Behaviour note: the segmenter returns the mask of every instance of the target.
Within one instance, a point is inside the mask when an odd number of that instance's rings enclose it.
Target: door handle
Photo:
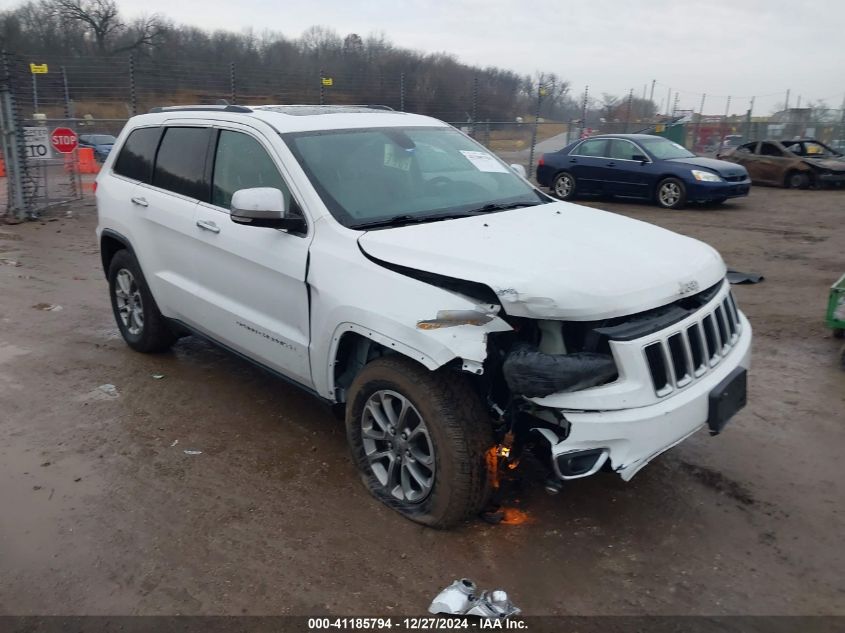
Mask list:
[[[577,161],[577,159],[575,158],[571,158],[569,162],[572,163],[576,163]]]
[[[137,197],[133,197],[131,198],[131,202],[136,205],[144,207],[148,207],[148,203],[145,198],[138,196]]]
[[[606,166],[612,167],[616,166],[616,163],[613,161],[606,163]]]
[[[201,229],[209,231],[216,234],[220,232],[220,228],[212,221],[198,220],[195,225]]]

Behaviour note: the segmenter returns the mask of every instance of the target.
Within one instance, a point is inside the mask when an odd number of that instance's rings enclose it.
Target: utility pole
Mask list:
[[[677,115],[678,108],[679,102],[679,92],[676,91],[675,96],[675,98],[673,103],[672,116],[673,121]]]
[[[537,88],[537,98],[535,116],[532,132],[531,145],[529,155],[528,178],[530,179],[534,173],[534,155],[539,122],[539,117],[541,109],[541,104],[544,91],[544,75],[539,76]]]
[[[37,114],[39,107],[38,101],[37,78],[37,73],[32,73],[32,78],[33,100],[33,112]]]
[[[839,127],[838,138],[841,139],[845,138],[845,98],[843,98],[843,102],[841,108],[841,113]]]
[[[633,97],[633,88],[631,88],[628,95],[626,112],[625,127],[625,133],[629,133],[629,126],[631,117]]]
[[[706,99],[706,93],[702,93],[699,111],[699,115],[695,127],[695,137],[693,143],[693,152],[696,146],[700,144],[700,129],[703,117],[704,108]]]
[[[405,74],[403,71],[400,75],[400,111],[405,112]]]
[[[586,119],[588,99],[589,86],[588,84],[585,88],[582,106],[582,112],[580,130],[579,134],[579,138],[583,135],[586,125]]]
[[[324,105],[324,84],[323,80],[324,74],[322,67],[319,71],[320,86],[319,91],[319,105]]]
[[[751,135],[752,123],[752,115],[754,107],[756,97],[752,96],[750,102],[746,120],[746,127],[744,136],[746,141],[750,140]]]
[[[787,112],[789,111],[790,91],[790,89],[787,89],[786,94],[784,107],[784,111]]]
[[[65,118],[70,119],[72,115],[70,98],[66,70],[64,66],[61,66],[62,82],[63,80],[64,98],[65,106],[64,110]]]
[[[672,101],[671,97],[672,93],[671,87],[669,87],[668,90],[667,95],[666,108],[666,112],[667,118],[670,114],[670,110]]]
[[[236,89],[236,82],[235,63],[230,61],[230,103],[235,105],[237,96]]]
[[[134,53],[130,53],[128,71],[129,69],[129,82],[130,104],[130,110],[131,116],[135,116],[137,113],[137,97],[135,77],[135,58]]]
[[[477,112],[478,92],[478,76],[474,74],[473,78],[472,101],[472,107],[471,116],[472,120],[471,135],[475,139],[476,131]],[[539,116],[539,103],[538,106],[538,111],[537,115]],[[542,76],[540,79],[540,84],[542,84]]]
[[[731,101],[731,96],[727,96],[725,113],[722,124],[720,147],[721,150],[721,142],[723,142],[725,137],[727,133],[727,124],[729,113]]]
[[[656,83],[656,79],[653,79],[651,84],[651,88],[649,98],[649,102],[653,104],[654,96],[654,92]],[[650,108],[649,106],[649,110],[650,112]]]

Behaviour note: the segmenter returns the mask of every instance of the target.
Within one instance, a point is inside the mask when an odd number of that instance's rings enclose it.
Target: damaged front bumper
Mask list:
[[[552,432],[547,428],[537,430],[550,444],[553,467],[557,476],[563,480],[588,476],[597,471],[606,463],[625,480],[629,480],[653,458],[683,441],[706,425],[710,416],[711,394],[738,368],[748,369],[750,365],[751,327],[744,315],[740,315],[741,327],[739,334],[729,353],[704,375],[685,388],[652,404],[631,408],[589,411],[558,408],[569,424],[568,434]],[[547,407],[555,398],[536,399]]]

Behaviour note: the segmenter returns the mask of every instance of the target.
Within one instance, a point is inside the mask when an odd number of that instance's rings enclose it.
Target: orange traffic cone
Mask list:
[[[94,157],[94,152],[93,148],[79,148],[76,153],[77,153],[78,168],[80,174],[97,174],[99,171],[99,167]]]

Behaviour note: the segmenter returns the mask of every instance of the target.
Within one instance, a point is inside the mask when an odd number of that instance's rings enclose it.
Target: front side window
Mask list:
[[[345,226],[360,228],[377,225],[386,226],[498,211],[537,204],[548,200],[482,146],[450,127],[390,127],[320,131],[285,134],[283,137],[333,216]]]
[[[826,157],[832,157],[838,154],[822,143],[815,141],[795,141],[797,142],[783,143],[787,150],[798,156],[819,158]]]
[[[643,138],[638,140],[644,147],[649,152],[656,158],[660,160],[667,160],[679,158],[688,158],[695,157],[695,154],[689,151],[679,144],[662,137],[653,136],[655,137]]]
[[[609,153],[611,158],[623,160],[636,160],[633,156],[642,156],[643,152],[630,141],[618,139],[614,139],[610,141],[610,151]]]
[[[607,155],[606,147],[607,141],[606,139],[593,139],[591,140],[586,140],[577,147],[573,153],[575,155],[589,157],[606,157]]]
[[[290,191],[281,176],[272,159],[258,141],[247,134],[226,130],[221,130],[216,150],[213,174],[212,195],[211,203],[226,209],[230,208],[232,196],[237,190],[258,187],[269,187],[281,190],[285,198],[286,203],[290,203]]]
[[[123,145],[114,165],[114,172],[119,175],[148,184],[151,179],[154,160],[156,151],[162,131],[160,127],[137,128],[130,133]]]

